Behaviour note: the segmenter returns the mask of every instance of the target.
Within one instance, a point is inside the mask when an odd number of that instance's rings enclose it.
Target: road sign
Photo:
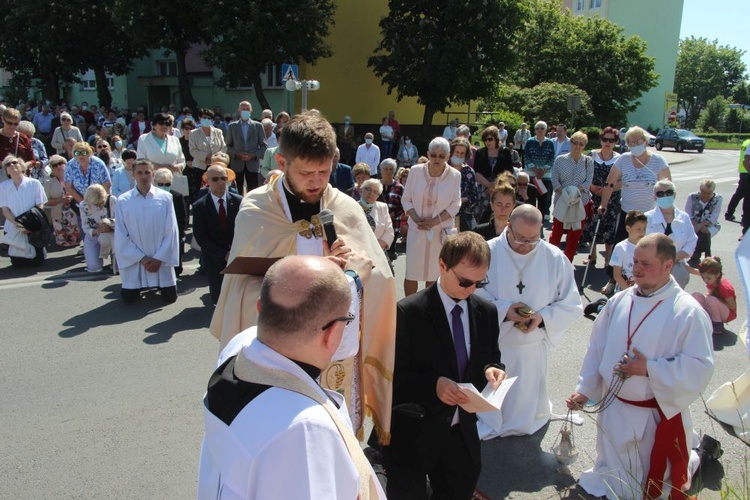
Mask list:
[[[669,117],[670,120],[676,120],[677,118],[677,112],[673,110],[673,111],[670,112]]]
[[[286,81],[291,80],[295,81],[299,80],[299,76],[298,65],[292,64],[282,64],[282,83],[286,83]]]

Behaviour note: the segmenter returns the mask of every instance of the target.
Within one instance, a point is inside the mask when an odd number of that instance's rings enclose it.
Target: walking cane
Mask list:
[[[588,260],[582,280],[581,284],[581,288],[583,291],[586,280],[589,268],[594,259],[596,252],[596,240],[598,233],[602,217],[599,216],[596,224],[594,233],[592,238],[591,249]]]

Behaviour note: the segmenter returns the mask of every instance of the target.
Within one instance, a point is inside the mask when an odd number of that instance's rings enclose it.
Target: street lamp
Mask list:
[[[290,79],[288,79],[285,85],[286,89],[291,92],[298,90],[302,90],[302,109],[303,111],[307,109],[307,91],[316,91],[320,89],[320,82],[316,80],[303,80],[299,81]]]

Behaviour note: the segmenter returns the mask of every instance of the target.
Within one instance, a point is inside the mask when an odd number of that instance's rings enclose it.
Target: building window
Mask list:
[[[96,90],[96,84],[95,75],[93,70],[90,70],[85,73],[78,76],[81,82],[80,87],[80,91],[92,91]],[[114,90],[115,87],[114,82],[114,76],[110,74],[106,74],[107,85],[109,90]]]
[[[164,77],[173,77],[177,76],[177,66],[176,61],[157,61],[157,75]]]
[[[601,0],[590,0],[590,8],[592,9],[601,7]]]
[[[584,8],[584,4],[585,0],[575,0],[575,6],[574,10],[577,11],[582,11]]]
[[[263,88],[264,89],[281,89],[285,87],[282,82],[281,65],[269,65],[263,73],[261,73],[260,78]],[[253,86],[252,80],[248,78],[240,81],[234,88],[238,90],[251,89]]]

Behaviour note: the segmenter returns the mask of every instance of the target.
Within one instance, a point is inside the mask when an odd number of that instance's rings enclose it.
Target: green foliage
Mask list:
[[[732,47],[718,45],[717,39],[711,42],[704,38],[691,37],[681,40],[680,44],[676,68],[674,90],[678,94],[679,104],[686,112],[686,128],[692,128],[710,100],[719,95],[732,95],[733,90],[744,80],[746,66],[741,59],[745,51]]]
[[[719,132],[725,131],[725,116],[727,112],[727,101],[721,95],[709,100],[698,120],[697,125],[701,130]]]
[[[523,116],[530,125],[539,120],[544,120],[550,124],[565,123],[571,128],[571,113],[568,109],[568,96],[577,95],[581,97],[581,109],[576,112],[575,124],[590,123],[594,120],[591,103],[591,99],[585,91],[573,85],[550,82],[551,83],[541,83],[531,88],[522,88],[515,86],[504,87],[499,93],[491,98],[480,101],[478,108],[480,111],[511,110]]]
[[[516,131],[520,128],[521,124],[525,121],[523,115],[507,110],[499,110],[501,111],[495,112],[483,121],[477,132],[480,134],[482,130],[488,126],[493,125],[497,126],[498,123],[503,122],[508,133],[508,140],[512,142]]]
[[[21,101],[26,102],[29,97],[29,88],[31,87],[32,77],[29,72],[16,72],[8,81],[2,99],[13,105]]]
[[[546,82],[555,82],[576,86],[590,96],[594,124],[601,125],[625,123],[627,113],[636,109],[639,104],[637,100],[643,93],[657,85],[657,76],[654,71],[654,59],[646,55],[646,43],[637,36],[624,36],[622,28],[607,20],[572,15],[568,9],[563,9],[561,0],[530,0],[531,9],[519,39],[523,41],[515,49],[521,62],[513,72],[513,82],[522,87],[531,88]]]
[[[429,127],[435,112],[444,110],[452,104],[460,104],[492,94],[502,78],[515,62],[515,51],[509,49],[517,44],[520,24],[527,14],[526,3],[513,0],[484,0],[480,3],[463,1],[389,0],[389,14],[380,21],[382,39],[368,63],[387,88],[389,94],[395,90],[399,101],[408,96],[414,96],[425,108],[423,127]]]
[[[750,132],[750,114],[747,110],[730,109],[727,113],[725,123],[725,130],[730,133],[735,132],[740,130]]]
[[[256,92],[261,92],[260,75],[265,71],[267,66],[293,62],[315,63],[318,59],[332,56],[331,47],[325,42],[332,26],[336,8],[334,0],[276,0],[272,1],[250,0],[223,0],[222,8],[213,10],[209,15],[208,24],[221,27],[220,36],[214,36],[209,47],[203,54],[207,61],[223,72],[217,84],[227,87],[234,87],[251,83],[255,86]]]
[[[735,86],[732,92],[732,98],[735,103],[746,104],[750,104],[750,83],[746,80],[742,80]]]

